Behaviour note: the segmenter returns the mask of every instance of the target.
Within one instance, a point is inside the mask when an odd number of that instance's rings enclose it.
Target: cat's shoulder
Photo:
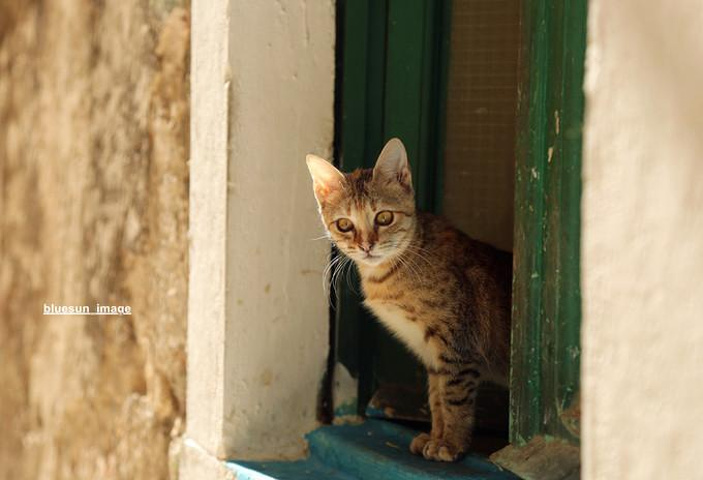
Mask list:
[[[418,212],[418,223],[420,224],[425,242],[449,246],[454,244],[458,245],[470,243],[475,241],[453,225],[449,220],[442,216],[426,212]]]
[[[418,212],[418,221],[423,231],[424,243],[432,245],[436,248],[452,250],[455,254],[472,257],[478,259],[492,258],[501,261],[511,262],[512,258],[512,253],[501,250],[492,245],[473,238],[453,225],[449,220],[442,216],[426,212]]]
[[[461,232],[452,225],[452,223],[443,216],[427,212],[417,212],[417,220],[422,228],[424,233],[431,236],[444,233],[445,234],[456,234]]]

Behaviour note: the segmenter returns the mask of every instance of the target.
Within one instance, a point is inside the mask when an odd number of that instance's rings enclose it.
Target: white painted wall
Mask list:
[[[297,1],[193,0],[192,5],[192,115],[190,292],[189,296],[187,436],[182,459],[183,478],[198,478],[203,472],[219,470],[215,458],[261,459],[301,457],[306,451],[303,435],[316,427],[317,398],[328,352],[328,302],[322,286],[322,274],[330,244],[313,240],[322,234],[305,159],[308,152],[331,157],[333,126],[335,11],[333,1]]]
[[[302,435],[316,427],[316,403],[328,351],[328,302],[320,281],[330,245],[315,240],[322,232],[304,159],[307,152],[331,156],[333,124],[335,17],[333,0],[294,0],[262,1],[230,0],[229,62],[232,73],[230,104],[230,132],[227,263],[227,302],[224,423],[225,453],[240,458],[273,458],[301,456],[305,447]]]
[[[587,479],[670,479],[701,478],[700,456],[703,449],[703,4],[698,0],[618,0],[591,0],[586,88],[587,104],[584,156],[583,233],[583,474]]]
[[[228,117],[228,33],[230,26],[226,0],[193,0],[191,5],[191,132],[189,238],[189,283],[187,349],[187,436],[212,455],[223,455],[224,411],[225,306],[227,211]]]

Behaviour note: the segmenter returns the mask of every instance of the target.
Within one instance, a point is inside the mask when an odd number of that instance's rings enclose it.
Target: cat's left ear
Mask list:
[[[313,180],[314,193],[318,203],[323,204],[330,193],[342,187],[345,176],[330,163],[322,158],[311,154],[306,155],[306,162],[311,176]]]
[[[412,179],[406,150],[401,140],[397,138],[392,138],[386,144],[380,154],[374,168],[373,175],[375,179],[380,177],[392,180],[396,180],[408,189],[412,189]]]

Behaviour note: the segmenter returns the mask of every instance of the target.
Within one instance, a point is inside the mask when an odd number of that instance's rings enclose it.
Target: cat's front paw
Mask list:
[[[448,462],[454,462],[462,458],[465,453],[465,448],[453,444],[441,439],[429,439],[424,446],[422,453],[425,458],[429,460]]]
[[[412,454],[419,455],[423,455],[424,450],[426,445],[431,439],[430,435],[426,433],[422,433],[414,437],[410,445],[410,450]]]

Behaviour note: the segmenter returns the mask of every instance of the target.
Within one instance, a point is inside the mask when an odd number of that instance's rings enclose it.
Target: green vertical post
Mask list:
[[[520,446],[539,434],[578,444],[578,409],[581,305],[580,288],[580,222],[582,126],[584,105],[583,84],[586,37],[586,0],[551,2],[547,0],[524,0],[523,17],[524,41],[521,56],[521,86],[518,107],[520,122],[516,176],[515,270],[514,275],[511,380],[511,443]]]

